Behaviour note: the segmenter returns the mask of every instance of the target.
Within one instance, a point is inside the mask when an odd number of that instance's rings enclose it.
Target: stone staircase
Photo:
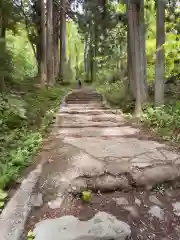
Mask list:
[[[79,90],[73,91],[71,94],[70,93],[66,99],[66,103],[69,104],[82,104],[97,103],[101,103],[103,99],[101,94],[100,94],[92,91],[81,89],[83,90]]]

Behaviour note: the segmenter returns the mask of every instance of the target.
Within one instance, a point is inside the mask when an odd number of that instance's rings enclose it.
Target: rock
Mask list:
[[[131,166],[139,168],[141,168],[139,169],[149,167],[153,165],[153,163],[147,162],[136,162],[131,164],[133,165]]]
[[[163,204],[156,196],[152,195],[150,196],[149,197],[149,201],[156,205],[163,206]]]
[[[77,169],[78,175],[79,176],[83,176],[87,175],[91,177],[93,176],[97,176],[98,175],[103,174],[104,170],[104,166],[103,162],[81,151],[79,154],[77,154],[71,158],[72,163],[72,167],[76,169]]]
[[[135,200],[135,204],[139,206],[141,205],[141,200],[137,198]]]
[[[180,173],[180,171],[176,166],[166,164],[168,165],[156,166],[149,168],[143,170],[145,171],[136,171],[132,172],[132,176],[137,186],[144,186],[148,189],[150,189],[157,184],[167,181],[171,180],[171,181],[179,177]]]
[[[106,171],[109,172],[114,175],[118,176],[118,175],[126,173],[131,171],[131,165],[129,159],[130,158],[120,158],[122,159],[117,161],[115,158],[113,161],[110,161],[108,158],[109,162],[107,162],[107,164]]]
[[[154,217],[158,218],[159,220],[163,220],[164,218],[164,211],[158,206],[154,206],[156,205],[152,206],[148,212],[148,213]]]
[[[129,184],[128,179],[124,176],[113,176],[106,174],[108,175],[100,176],[95,177],[97,178],[92,178],[88,180],[88,189],[96,190],[100,190],[101,192],[112,191],[119,189],[128,189],[132,187]]]
[[[81,221],[73,216],[65,216],[60,218],[52,219],[48,219],[41,222],[37,223],[34,231],[35,236],[35,240],[65,240],[100,240],[98,239],[105,240],[109,239],[118,240],[125,240],[130,239],[131,233],[130,226],[124,222],[117,220],[117,218],[107,213],[103,212],[98,212],[93,218],[87,221]]]
[[[174,213],[176,216],[180,216],[180,202],[177,202],[172,204],[173,205],[173,209]]]
[[[38,193],[31,196],[31,203],[33,207],[41,207],[43,205],[43,201],[42,194],[40,193]]]
[[[120,198],[113,198],[114,202],[115,201],[117,205],[128,205],[129,204],[127,199],[123,197],[118,197]]]

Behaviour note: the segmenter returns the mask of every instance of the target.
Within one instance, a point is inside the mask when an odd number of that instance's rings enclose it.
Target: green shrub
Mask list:
[[[152,130],[156,132],[166,140],[172,140],[176,142],[180,142],[180,101],[178,101],[174,104],[160,107],[147,106],[145,107],[144,112],[141,118],[141,120],[146,126],[151,127]]]
[[[27,94],[22,97],[13,95],[0,95],[0,164],[0,189],[4,189],[8,187],[10,183],[16,181],[18,178],[22,168],[29,165],[32,161],[32,157],[39,147],[42,141],[42,138],[45,133],[47,128],[51,122],[55,113],[57,107],[60,103],[60,100],[64,95],[67,91],[69,89],[61,86],[59,87],[54,87],[47,89],[43,89],[35,88]]]
[[[128,112],[133,110],[134,105],[134,101],[133,100],[127,92],[126,86],[125,85],[123,81],[117,81],[113,83],[109,83],[107,80],[103,85],[101,84],[96,86],[97,91],[103,94],[108,102],[113,106],[116,107],[121,108],[124,112]]]

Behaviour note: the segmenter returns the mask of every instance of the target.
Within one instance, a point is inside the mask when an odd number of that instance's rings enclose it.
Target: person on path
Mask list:
[[[80,79],[78,79],[78,88],[81,88],[82,87],[82,83]]]

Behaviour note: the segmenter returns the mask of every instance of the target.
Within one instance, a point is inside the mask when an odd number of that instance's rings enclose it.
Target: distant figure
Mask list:
[[[78,80],[78,87],[81,88],[82,86],[81,80],[79,78]]]

